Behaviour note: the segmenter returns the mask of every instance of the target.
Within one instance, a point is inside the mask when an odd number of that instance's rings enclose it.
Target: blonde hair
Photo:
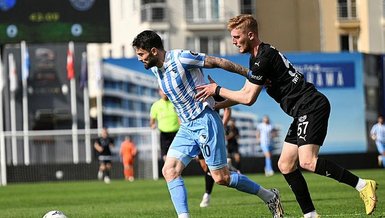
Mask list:
[[[227,28],[230,32],[231,31],[234,29],[239,29],[248,32],[253,32],[257,34],[258,36],[258,23],[256,19],[251,15],[247,14],[242,14],[232,18],[228,21]]]

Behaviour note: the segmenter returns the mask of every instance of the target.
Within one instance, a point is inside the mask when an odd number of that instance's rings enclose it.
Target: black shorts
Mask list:
[[[171,144],[177,133],[178,132],[172,132],[168,133],[164,132],[160,132],[160,139],[161,155],[162,157],[166,155],[167,155],[168,150]]]
[[[286,137],[285,142],[291,143],[300,146],[308,144],[313,144],[317,145],[322,146],[325,139],[327,133],[328,121],[330,113],[330,104],[327,98],[321,94],[317,96],[319,98],[315,101],[317,105],[306,105],[315,108],[311,112],[295,117],[291,124]]]
[[[239,153],[239,145],[237,144],[231,144],[233,145],[228,144],[227,147],[227,152],[229,157],[230,157],[235,154],[238,153]]]
[[[104,163],[102,164],[112,163],[112,156],[110,155],[99,155],[98,160],[99,158],[99,162],[100,164]]]

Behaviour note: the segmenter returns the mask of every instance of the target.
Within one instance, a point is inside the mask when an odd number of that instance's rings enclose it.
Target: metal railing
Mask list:
[[[81,129],[74,132],[73,130],[60,130],[30,131],[26,132],[22,131],[10,132],[11,131],[0,132],[0,169],[1,185],[6,185],[6,170],[7,166],[20,166],[44,164],[59,164],[68,163],[72,164],[85,163],[90,163],[95,159],[95,155],[93,145],[98,136],[101,131],[97,129],[93,129],[87,130]],[[138,151],[137,159],[144,163],[147,169],[151,169],[146,177],[156,179],[158,179],[158,159],[160,158],[159,151],[159,135],[158,131],[147,128],[110,128],[108,133],[114,140],[115,147],[112,150],[115,161],[119,161],[119,152],[120,144],[126,135],[130,135],[136,144]],[[73,142],[73,135],[77,134],[77,143]],[[78,145],[75,148],[74,144]]]

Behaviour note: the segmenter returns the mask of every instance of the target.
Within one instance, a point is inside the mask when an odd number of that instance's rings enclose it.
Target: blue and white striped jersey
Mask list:
[[[263,123],[259,123],[257,126],[257,130],[259,131],[260,135],[260,143],[261,145],[265,145],[270,146],[272,143],[272,133],[274,129],[272,125],[270,124]]]
[[[194,53],[190,51],[182,50],[172,50],[166,52],[164,64],[162,68],[152,67],[151,70],[157,78],[160,87],[169,99],[174,105],[178,114],[178,115],[182,122],[187,122],[192,120],[198,116],[205,108],[207,106],[213,108],[215,102],[212,97],[208,98],[207,101],[201,102],[195,99],[196,92],[196,86],[206,84],[203,73],[201,69],[204,65],[205,54],[201,53]]]
[[[375,135],[376,137],[376,141],[383,143],[385,143],[385,126],[384,124],[376,123],[372,128],[370,133],[372,134],[370,135]]]

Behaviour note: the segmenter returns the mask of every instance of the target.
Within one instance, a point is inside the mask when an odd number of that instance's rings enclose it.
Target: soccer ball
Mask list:
[[[67,217],[63,212],[56,210],[52,210],[54,211],[50,211],[46,213],[43,217],[44,218],[67,218]]]

